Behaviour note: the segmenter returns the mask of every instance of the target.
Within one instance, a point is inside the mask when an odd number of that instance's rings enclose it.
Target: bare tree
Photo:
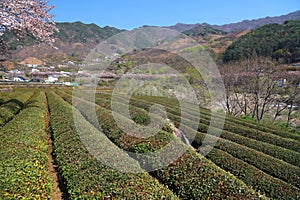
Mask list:
[[[299,87],[295,84],[290,84],[288,90],[288,97],[287,102],[288,114],[287,118],[286,127],[288,127],[289,126],[291,121],[291,117],[294,107],[298,107],[300,103],[300,91]]]
[[[51,45],[54,43],[54,39],[51,37],[57,29],[53,20],[52,21],[53,15],[49,14],[50,10],[54,7],[48,5],[48,1],[44,0],[0,0],[0,37],[6,31],[13,32],[16,36],[21,37],[25,36],[29,34],[35,38],[40,42],[43,42]],[[1,45],[7,45],[3,40]]]
[[[252,95],[250,92],[249,88],[249,84],[251,84],[251,80],[250,76],[247,71],[246,73],[241,73],[235,76],[237,76],[235,79],[235,85],[233,88],[233,94],[234,96],[241,114],[245,116],[249,115],[249,114],[251,111],[251,103]]]
[[[278,95],[279,96],[275,98],[274,103],[275,101],[274,107],[275,111],[274,112],[273,123],[275,122],[278,117],[279,116],[280,116],[283,111],[288,107],[288,99],[285,94],[286,93],[282,93]]]
[[[224,86],[225,86],[225,93],[226,91],[223,101],[223,106],[227,113],[234,116],[239,116],[243,113],[244,109],[242,109],[243,105],[241,104],[243,104],[241,99],[244,94],[246,95],[245,91],[243,88],[244,84],[241,84],[243,74],[243,70],[241,66],[237,63],[230,63],[225,66],[222,66],[220,69],[221,74],[222,74]]]
[[[292,112],[299,106],[300,102],[300,89],[298,85],[300,81],[300,77],[296,74],[295,74],[282,71],[276,76],[281,78],[276,79],[280,82],[277,83],[281,86],[279,87],[278,88],[278,94],[275,99],[274,109],[275,107],[273,121],[274,123],[276,119],[283,111],[287,110],[287,115],[286,124],[287,128],[290,124],[292,117]]]
[[[227,96],[225,100],[225,107],[230,114],[237,115],[244,115],[246,116],[251,115],[253,119],[256,119],[257,121],[261,121],[267,112],[271,109],[274,104],[275,97],[277,94],[277,87],[276,83],[272,78],[273,71],[269,64],[267,60],[256,58],[258,59],[253,60],[249,60],[227,67],[226,70],[223,75],[226,89],[227,91]]]
[[[235,75],[230,73],[223,76],[223,80],[225,88],[225,95],[223,105],[227,113],[231,114],[229,115],[237,116],[240,114],[240,110],[238,108],[238,103],[236,97],[233,95],[232,95],[235,88]]]
[[[271,72],[259,67],[259,68],[255,69],[255,74],[253,82],[253,85],[250,85],[254,99],[253,106],[252,114],[252,118],[254,118],[258,121],[262,120],[266,112],[271,108],[273,103],[275,99],[274,97],[276,94],[276,82],[271,79],[270,74]]]

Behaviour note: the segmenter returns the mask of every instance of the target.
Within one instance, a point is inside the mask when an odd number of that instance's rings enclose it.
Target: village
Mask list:
[[[37,58],[33,57],[29,57],[16,64],[9,62],[5,62],[1,63],[0,74],[0,82],[12,82],[25,83],[48,84],[60,84],[72,86],[78,85],[73,82],[77,74],[72,72],[69,70],[70,66],[76,66],[72,61],[70,61],[64,65],[52,66],[47,65],[42,61]]]
[[[50,84],[72,86],[78,86],[78,83],[75,82],[76,77],[92,77],[108,79],[112,79],[116,78],[116,75],[112,73],[96,73],[91,74],[90,72],[78,70],[84,65],[80,64],[76,64],[71,61],[67,61],[66,63],[60,64],[54,66],[50,66],[46,64],[42,61],[37,58],[33,57],[29,57],[16,64],[7,61],[0,63],[0,83],[4,84],[7,83],[24,84],[28,83],[33,84]]]

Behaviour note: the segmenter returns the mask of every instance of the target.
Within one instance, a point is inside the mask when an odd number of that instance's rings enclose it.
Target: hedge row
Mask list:
[[[278,147],[251,139],[235,134],[225,131],[223,131],[220,137],[225,139],[220,139],[220,145],[218,148],[222,147],[227,149],[222,150],[229,151],[230,149],[230,154],[235,154],[236,157],[242,158],[246,161],[254,165],[270,174],[280,178],[295,185],[299,187],[300,185],[300,168],[298,167],[300,159],[300,153]],[[180,125],[187,130],[181,130],[187,133],[194,133],[196,137],[193,142],[193,145],[197,146],[201,146],[204,138],[208,130],[209,126],[203,124],[199,124],[200,134],[195,131],[197,127],[191,127],[193,123],[185,120],[185,124]],[[212,135],[219,130],[214,128],[210,127],[211,133]],[[274,155],[270,156],[260,152],[262,150],[263,150],[270,154]],[[175,116],[170,116],[172,120],[180,120]],[[285,159],[290,162],[288,164],[280,159]],[[281,158],[279,159],[273,158],[275,157]],[[234,142],[231,142],[226,139],[228,139]],[[236,142],[240,144],[236,144]],[[293,164],[297,166],[291,165]]]
[[[244,172],[241,179],[248,183],[252,180],[253,173],[257,170],[256,174],[260,174],[261,178],[264,179],[260,182],[253,182],[250,185],[261,191],[262,188],[268,197],[274,198],[285,197],[284,199],[291,199],[295,198],[299,196],[299,189],[298,189],[300,182],[300,168],[294,166],[254,150],[234,143],[229,141],[224,140],[220,140],[218,146],[221,149],[234,155],[235,157],[232,156],[227,159],[227,163],[233,163],[240,158],[245,161],[240,161],[247,165],[251,173],[245,174]],[[273,152],[279,149],[281,150],[282,156],[286,155],[288,150],[265,143],[257,144],[258,141],[252,140],[252,144],[260,147],[265,145],[267,147],[274,147],[273,149],[269,148],[271,152]],[[197,135],[193,144],[200,147],[201,143],[206,135],[204,134],[194,132]],[[291,155],[293,155],[290,160],[291,161],[299,162],[300,158],[300,154],[290,150]],[[244,139],[244,143],[248,143],[250,139],[239,136],[237,137]],[[241,173],[246,169],[242,169],[234,168],[239,172],[237,174]],[[280,180],[271,176],[280,177],[283,181]],[[255,166],[263,170],[257,169]],[[266,173],[272,174],[270,176]],[[192,129],[187,131],[193,131]],[[265,184],[267,180],[268,184]],[[246,162],[251,163],[247,164]],[[139,114],[143,114],[142,112]],[[232,172],[231,170],[228,171]]]
[[[292,200],[300,198],[300,190],[296,187],[289,184],[279,179],[273,177],[269,175],[255,167],[225,152],[215,148],[205,157],[207,157],[223,169],[230,172],[242,180],[247,184],[252,186],[255,190],[260,191],[268,197],[272,199],[288,199]]]
[[[295,166],[300,167],[300,153],[292,150],[287,149],[277,146],[264,142],[258,141],[254,139],[248,138],[244,136],[238,135],[240,134],[235,134],[231,132],[226,131],[222,131],[222,133],[220,137],[250,148],[251,148],[264,153],[271,156],[282,160]],[[208,130],[209,126],[204,124],[199,124],[198,131],[206,133]],[[217,129],[215,129],[211,127],[210,126],[211,130],[220,131]],[[209,133],[213,135],[213,132]]]
[[[297,140],[300,140],[300,136],[283,130],[279,130],[269,126],[265,124],[262,124],[255,122],[234,117],[227,114],[226,117],[226,123],[229,122],[233,123],[233,125],[242,125],[251,128],[251,129],[260,130],[264,132],[272,133],[280,136]],[[148,108],[149,106],[149,100],[151,103],[156,102],[162,104],[167,107],[174,109],[175,108],[179,111],[180,111],[179,104],[177,100],[165,98],[165,97],[148,97],[135,96],[137,97],[132,97],[132,100],[135,101],[142,102],[144,107]],[[210,110],[203,108],[200,107],[200,116],[208,120],[212,117],[211,114]],[[111,98],[111,94],[107,93],[99,93],[101,94],[96,94],[96,97],[100,97],[101,95],[101,99],[106,98],[104,99],[109,99]],[[215,118],[219,118],[218,114],[213,116]],[[70,94],[72,94],[72,91],[66,91]],[[190,110],[194,112],[192,106]]]
[[[252,122],[248,120],[245,120],[231,116],[227,115],[225,122],[225,124],[242,127],[246,129],[258,130],[259,131],[268,133],[279,136],[281,137],[295,140],[300,141],[300,135],[295,134],[287,131],[269,127],[267,126],[269,125],[262,122]],[[217,119],[220,117],[216,115],[210,116],[210,112],[208,113],[204,113],[200,115],[205,119],[210,120],[210,117],[214,117],[212,118]]]
[[[288,149],[298,152],[300,152],[300,141],[294,140],[295,139],[286,138],[269,133],[264,132],[257,130],[234,125],[225,122],[224,126],[224,130],[226,130],[240,135],[260,141],[265,142]],[[210,121],[202,119],[201,118],[200,123],[202,123],[207,125],[211,122]]]
[[[234,142],[251,148],[260,151],[276,158],[284,160],[284,161],[296,166],[300,167],[300,153],[296,152],[292,150],[281,148],[283,147],[273,145],[265,142],[258,141],[254,139],[248,138],[244,136],[223,130],[221,135],[220,137]],[[199,127],[191,127],[195,130],[198,130],[197,129],[201,132],[207,132],[209,127],[206,121],[206,124],[199,123]],[[177,126],[180,124],[180,120],[181,120],[179,116],[169,113],[168,112],[168,116]],[[135,101],[134,104],[145,109],[146,109],[147,105],[140,101]],[[182,123],[188,123],[185,125],[191,126],[196,125],[192,122],[189,123],[189,119],[185,119]],[[215,129],[216,131],[220,131],[221,130]],[[213,129],[215,128],[210,127]]]
[[[249,128],[261,131],[273,134],[283,137],[292,139],[300,141],[300,136],[296,134],[289,132],[285,130],[282,130],[270,125],[263,122],[257,122],[240,118],[235,117],[228,114],[226,116],[226,122],[230,122],[236,125],[244,126]],[[211,113],[209,110],[205,109],[200,109],[202,115],[203,113],[203,116],[211,115]],[[217,114],[212,117],[217,118],[218,118]]]
[[[300,167],[300,153],[287,149],[267,143],[259,141],[236,134],[231,132],[225,131],[223,129],[221,136],[223,138],[234,142],[251,148],[260,151],[276,158],[284,160],[284,161],[296,166]],[[150,106],[148,104],[143,101],[133,101],[134,106],[143,107],[141,108],[146,109]],[[168,117],[173,120],[176,125],[179,125],[181,120],[179,116],[169,113],[168,112]],[[200,129],[198,130],[202,132],[207,132],[209,126],[205,124],[200,123],[198,127],[194,127],[193,126],[194,130]],[[106,103],[106,107],[109,107],[110,102],[109,101],[101,100],[101,98],[97,98],[96,101],[98,104],[100,100],[102,104]],[[190,124],[188,119],[185,119],[183,123],[188,123],[187,125],[192,126],[196,124],[192,122],[190,122]],[[145,115],[144,112],[140,111],[138,115]],[[137,109],[138,108],[135,108],[135,113]],[[220,130],[216,129],[214,130],[218,131]]]
[[[248,148],[225,140],[221,140],[219,146],[222,149],[233,154],[237,157],[241,158],[246,161],[254,165],[276,177],[278,177],[294,185],[299,187],[299,179],[300,173],[299,168],[264,154]],[[300,158],[299,154],[294,156],[294,161],[298,162]],[[277,150],[278,147],[262,143],[270,147],[276,147],[270,151]],[[199,139],[199,133],[195,140],[196,146]],[[282,155],[286,155],[286,151],[285,151],[279,147],[282,151]],[[99,98],[95,101],[101,101],[101,103],[105,103],[106,100],[102,101]],[[271,191],[274,190],[273,185],[270,185]],[[245,138],[245,144],[250,140]],[[256,145],[257,145],[256,141],[251,141]],[[142,115],[145,113],[141,112],[138,114]],[[203,139],[204,135],[200,135],[203,136],[200,141],[204,140]],[[290,152],[298,154],[292,151]],[[278,186],[276,184],[275,188]],[[108,104],[110,103],[106,102]],[[239,137],[242,138],[244,137]]]
[[[65,180],[65,184],[67,188],[69,199],[177,199],[177,196],[172,193],[169,189],[161,184],[147,173],[134,174],[130,173],[125,173],[107,166],[91,155],[83,144],[81,135],[85,134],[86,138],[93,142],[95,138],[93,136],[98,135],[101,142],[107,144],[107,149],[103,149],[104,147],[96,146],[100,144],[95,144],[94,148],[103,150],[95,153],[105,156],[105,151],[114,152],[114,156],[105,159],[112,159],[120,157],[123,153],[110,142],[105,136],[101,136],[100,132],[87,122],[77,110],[73,109],[71,105],[63,101],[60,97],[50,91],[48,94],[51,117],[50,121],[54,137],[55,153],[61,175]],[[136,168],[140,170],[137,162],[125,155],[122,163],[115,163],[122,165],[126,168]],[[78,135],[73,116],[76,116],[76,122],[78,126],[82,127],[82,132]]]
[[[300,140],[300,136],[292,133],[281,130],[278,130],[271,127],[266,126],[268,125],[249,121],[250,120],[245,120],[227,115],[226,116],[225,124],[234,125],[234,126],[239,125],[239,127],[242,127],[247,129],[251,129],[258,130],[264,132],[270,133],[276,135],[286,138],[297,140],[299,141]],[[180,110],[178,102],[176,101],[165,98],[159,97],[137,97],[134,99],[159,103],[171,109],[170,111],[173,111],[174,114],[178,114],[179,109]],[[212,115],[212,114],[208,109],[200,108],[199,107],[201,119],[202,118],[209,120],[212,118],[219,120],[220,118],[217,114]],[[189,112],[192,116],[195,111],[192,105],[188,112]]]
[[[295,186],[300,188],[300,168],[293,165],[287,163],[283,161],[267,155],[258,151],[252,149],[223,139],[219,139],[218,143],[215,147],[224,151],[252,165],[269,174]],[[198,133],[193,143],[196,146],[201,146],[203,140],[205,136],[208,137],[205,133]]]
[[[49,176],[47,164],[49,159],[48,156],[48,145],[45,120],[46,112],[46,100],[44,92],[39,92],[32,97],[27,105],[13,120],[9,122],[1,129],[0,133],[1,137],[0,144],[1,147],[0,152],[1,157],[0,162],[0,199],[49,199],[52,186],[52,181]]]
[[[135,122],[139,124],[146,125],[150,123],[150,118],[148,114],[149,113],[144,110],[139,108],[132,105],[129,105],[130,114],[130,118]],[[110,110],[111,108],[111,96],[105,95],[104,94],[102,98],[96,97],[95,99],[95,103],[103,108]],[[59,90],[55,92],[64,98],[64,96],[71,97],[69,96],[73,94],[69,91],[63,91]],[[115,102],[115,104],[119,105],[123,105],[121,102],[125,100],[121,98],[119,102]]]
[[[11,98],[16,96],[15,93],[16,95],[16,91],[4,92],[1,91],[0,94],[0,105],[7,101],[11,99]]]
[[[206,199],[210,198],[217,199],[228,199],[237,198],[244,199],[259,198],[259,194],[256,193],[237,178],[222,170],[213,163],[202,156],[191,150],[187,150],[180,158],[165,168],[151,172],[151,174],[174,191],[181,199]],[[107,136],[119,146],[129,151],[133,151],[137,153],[143,153],[156,150],[163,147],[170,139],[175,140],[173,134],[162,131],[152,137],[145,139],[131,137],[122,131],[115,122],[112,115],[112,111],[96,106],[97,115],[102,129]],[[66,94],[62,97],[69,102],[71,102],[71,96]],[[131,124],[132,122],[124,117],[123,119],[125,123]],[[84,106],[85,102],[83,100],[80,106]],[[178,145],[185,145],[179,141],[178,141]],[[82,113],[86,111],[86,109],[82,109]],[[85,117],[89,118],[88,113]],[[261,198],[265,198],[263,195]]]
[[[299,141],[289,138],[283,137],[269,133],[246,127],[234,124],[230,122],[226,122],[224,123],[224,127],[223,129],[240,135],[260,141],[266,142],[277,146],[281,146],[281,147],[299,152],[300,152],[300,139]],[[161,103],[166,106],[167,111],[177,116],[181,116],[178,110],[178,108],[174,108],[170,107],[170,102],[168,106],[164,101],[160,101],[162,102],[156,100],[157,103]],[[210,116],[206,118],[202,115],[200,115],[200,123],[202,123],[208,125],[210,124]],[[198,119],[193,116],[193,112],[192,111],[190,116],[186,115],[191,121]],[[149,98],[149,101],[153,102],[153,99],[157,99],[152,97],[153,98]]]
[[[24,107],[27,100],[31,97],[33,93],[29,91],[25,91],[27,92],[13,92],[5,96],[8,96],[5,98],[3,98],[3,101],[0,106],[0,127],[5,125],[8,121],[12,120],[15,115],[20,112],[20,110]]]

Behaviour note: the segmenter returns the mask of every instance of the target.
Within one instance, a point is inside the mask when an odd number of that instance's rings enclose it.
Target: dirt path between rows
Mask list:
[[[62,183],[59,179],[59,177],[57,167],[55,164],[55,162],[53,154],[53,142],[51,133],[50,128],[50,115],[48,103],[48,99],[46,93],[46,110],[47,108],[46,115],[46,120],[45,118],[46,127],[48,142],[49,149],[48,154],[49,159],[48,164],[48,172],[53,182],[53,185],[51,193],[51,200],[63,200],[65,195],[64,194],[64,189],[62,188],[66,188],[62,185]]]

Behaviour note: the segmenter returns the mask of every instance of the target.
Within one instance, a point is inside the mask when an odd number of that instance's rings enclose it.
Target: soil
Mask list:
[[[52,190],[51,193],[51,200],[62,200],[65,195],[63,194],[65,193],[61,192],[65,190],[60,188],[64,188],[64,187],[61,180],[59,178],[57,167],[55,164],[55,160],[53,154],[53,142],[50,130],[50,115],[48,103],[48,99],[47,97],[46,104],[46,109],[47,107],[45,123],[46,123],[46,128],[48,140],[49,149],[48,154],[49,159],[48,164],[48,172],[50,177],[51,177],[53,184]]]

